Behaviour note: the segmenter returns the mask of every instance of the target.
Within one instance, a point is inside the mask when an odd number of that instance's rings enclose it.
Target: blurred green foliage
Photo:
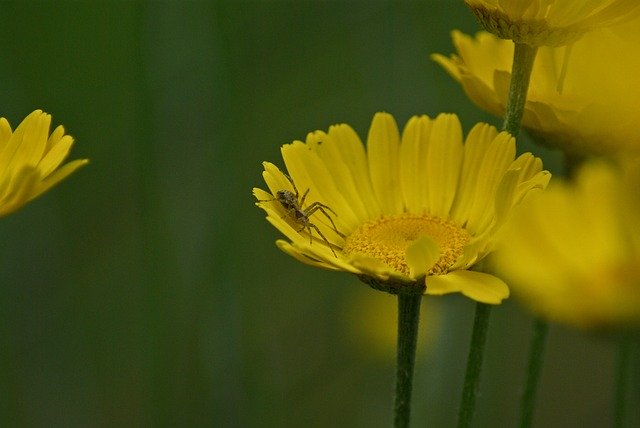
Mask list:
[[[428,57],[431,52],[452,52],[449,33],[454,27],[473,33],[478,27],[460,0],[418,2],[267,2],[145,2],[3,2],[0,17],[0,113],[14,126],[35,107],[45,109],[77,139],[72,158],[89,157],[92,164],[0,224],[0,425],[5,426],[177,426],[284,427],[315,426],[374,427],[390,426],[394,367],[393,348],[383,355],[352,328],[359,311],[372,320],[362,299],[394,307],[394,298],[374,292],[349,275],[313,270],[280,253],[272,242],[279,236],[253,205],[250,188],[261,185],[261,160],[280,164],[279,146],[337,122],[350,123],[363,137],[375,111],[393,112],[401,126],[411,115],[456,111],[467,130],[478,120],[500,123],[472,106],[461,91]],[[614,351],[608,341],[553,327],[543,376],[537,418],[540,426],[599,427],[609,423]],[[455,295],[432,300],[438,332],[423,323],[414,394],[414,426],[451,426],[456,415],[473,316],[474,303]],[[493,311],[476,426],[513,426],[524,369],[531,318],[511,301]],[[553,169],[554,153],[543,154]],[[392,325],[388,311],[379,312]]]

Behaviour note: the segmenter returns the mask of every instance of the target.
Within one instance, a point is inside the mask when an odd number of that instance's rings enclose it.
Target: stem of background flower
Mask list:
[[[537,48],[523,43],[515,43],[511,79],[505,115],[503,125],[503,129],[515,137],[518,135],[526,101],[530,78],[534,62],[537,52]]]
[[[524,391],[521,401],[520,416],[520,428],[528,428],[532,426],[535,404],[537,388],[542,366],[548,328],[548,323],[540,319],[536,319],[533,330],[530,346],[527,375]]]
[[[470,426],[475,410],[475,404],[479,382],[486,340],[491,309],[491,305],[478,302],[476,308],[473,331],[471,341],[461,402],[458,417],[458,428],[465,428]]]
[[[627,380],[629,376],[629,364],[631,349],[631,342],[629,334],[623,334],[618,345],[619,346],[618,350],[615,385],[614,403],[614,422],[613,426],[616,428],[623,428],[625,424],[626,396],[627,387],[628,383]]]
[[[537,51],[537,47],[515,42],[511,79],[505,115],[503,129],[515,137],[518,135],[525,107],[531,74]],[[548,328],[548,324],[544,321],[537,319],[534,325],[529,353],[528,368],[524,393],[521,401],[520,418],[520,428],[531,427],[534,412],[536,395],[542,363]]]
[[[404,294],[400,293],[398,296],[398,329],[397,352],[396,392],[394,410],[394,427],[399,428],[404,428],[409,427],[411,406],[412,384],[416,351],[420,309],[420,305],[422,300],[422,294]]]

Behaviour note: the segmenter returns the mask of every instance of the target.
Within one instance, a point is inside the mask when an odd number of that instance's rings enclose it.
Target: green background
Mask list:
[[[254,204],[250,188],[260,185],[263,159],[282,165],[279,146],[340,121],[350,124],[363,136],[375,111],[390,111],[402,126],[411,115],[457,112],[467,130],[477,121],[500,122],[476,109],[445,73],[429,59],[430,52],[452,53],[449,32],[455,27],[471,33],[479,27],[461,1],[443,0],[415,2],[24,2],[0,4],[0,112],[14,127],[35,107],[49,112],[77,141],[70,158],[91,158],[91,163],[49,193],[0,222],[0,423],[4,426],[64,426],[385,427],[390,425],[395,353],[388,339],[394,328],[395,298],[371,290],[350,275],[316,270],[285,256],[273,244],[278,235]],[[539,426],[600,427],[610,423],[615,350],[610,340],[552,325],[541,385],[537,420]],[[457,295],[429,300],[424,306],[414,392],[414,426],[452,427],[457,412],[475,304]],[[514,426],[532,318],[510,300],[493,311],[475,426]],[[545,152],[548,169],[555,170],[557,155]]]

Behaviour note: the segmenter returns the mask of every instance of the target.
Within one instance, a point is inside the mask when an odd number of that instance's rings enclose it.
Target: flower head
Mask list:
[[[557,48],[543,47],[539,49],[532,73],[522,126],[540,141],[568,152],[583,154],[612,155],[621,151],[640,153],[637,125],[640,121],[640,110],[636,107],[640,94],[640,80],[636,77],[640,66],[640,55],[636,55],[640,41],[640,18],[612,28],[590,32],[570,48]],[[448,57],[437,54],[432,56],[463,88],[468,97],[481,108],[499,117],[504,116],[511,75],[513,44],[482,31],[473,38],[455,30],[452,34],[457,53]]]
[[[640,197],[638,193],[640,186],[640,169],[638,164],[624,173],[605,163],[586,164],[580,171],[574,183],[553,182],[546,191],[526,201],[519,207],[505,233],[508,238],[495,254],[498,270],[507,277],[514,293],[529,308],[550,320],[580,327],[608,327],[640,322]]]
[[[18,127],[13,132],[6,118],[0,118],[0,216],[6,215],[16,210],[48,190],[80,167],[86,164],[88,160],[76,160],[59,167],[67,155],[73,143],[73,137],[64,134],[63,126],[59,126],[49,135],[51,116],[37,109],[26,117]]]
[[[496,304],[508,296],[508,288],[501,280],[489,274],[468,270],[493,250],[496,235],[513,207],[532,189],[545,187],[549,178],[539,159],[527,153],[515,159],[515,139],[486,124],[478,124],[471,131],[464,142],[460,123],[456,115],[442,114],[434,119],[424,116],[410,118],[401,136],[393,116],[379,112],[374,117],[368,136],[366,150],[356,133],[347,125],[334,125],[326,132],[318,131],[308,134],[306,142],[296,141],[281,148],[288,176],[271,163],[265,162],[263,176],[270,191],[254,189],[257,205],[266,211],[268,220],[289,239],[276,241],[281,249],[300,261],[314,266],[353,273],[374,287],[393,292],[408,290],[436,295],[459,292],[477,301]],[[288,191],[294,198],[281,198]]]
[[[503,39],[510,39],[518,43],[523,43],[535,46],[561,46],[575,41],[588,31],[617,23],[640,11],[640,3],[636,0],[474,0],[464,0],[468,5],[485,29]]]

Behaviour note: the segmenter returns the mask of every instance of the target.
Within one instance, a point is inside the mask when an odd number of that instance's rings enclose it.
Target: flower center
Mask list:
[[[363,224],[347,237],[343,250],[345,254],[363,254],[379,260],[397,271],[406,275],[410,275],[410,269],[407,264],[405,256],[407,248],[418,238],[425,235],[434,240],[440,248],[440,258],[427,274],[445,274],[462,253],[465,246],[470,240],[470,235],[466,230],[445,219],[425,215],[405,214],[383,217]]]

